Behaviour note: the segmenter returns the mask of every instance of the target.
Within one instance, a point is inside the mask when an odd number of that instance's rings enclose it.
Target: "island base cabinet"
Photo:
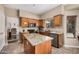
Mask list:
[[[35,54],[48,54],[52,52],[51,41],[49,41],[51,40],[47,41],[38,45],[35,46]]]
[[[35,47],[33,46],[26,40],[25,42],[24,40],[24,52],[28,54],[34,54],[35,52]]]
[[[51,41],[52,40],[46,41],[37,45],[33,46],[26,40],[25,42],[24,40],[24,52],[30,54],[47,54],[51,53],[52,49],[51,45]]]

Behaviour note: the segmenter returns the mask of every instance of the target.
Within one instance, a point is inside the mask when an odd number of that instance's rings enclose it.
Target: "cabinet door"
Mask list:
[[[28,26],[28,19],[26,18],[22,18],[21,17],[20,22],[21,27],[24,27]]]
[[[0,12],[0,51],[2,49],[5,44],[5,18],[4,13]]]
[[[59,40],[58,38],[59,42],[58,40],[59,44],[58,42],[59,47],[62,47],[64,43],[64,39],[63,41],[64,37],[63,39],[63,34],[62,34],[58,35]]]
[[[38,20],[38,25],[39,27],[43,27],[43,20]]]
[[[54,18],[54,27],[57,26],[61,26],[62,16],[60,15],[56,16]]]

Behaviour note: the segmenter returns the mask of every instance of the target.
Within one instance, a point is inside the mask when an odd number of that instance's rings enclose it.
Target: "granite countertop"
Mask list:
[[[42,43],[48,40],[52,40],[53,38],[46,36],[34,33],[32,34],[23,34],[26,39],[27,37],[27,39],[32,45],[33,46],[37,45],[38,44]]]
[[[52,33],[59,34],[63,34],[63,32],[49,32]]]

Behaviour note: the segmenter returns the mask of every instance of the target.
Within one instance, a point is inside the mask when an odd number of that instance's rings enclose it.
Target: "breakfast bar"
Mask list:
[[[32,34],[23,34],[23,38],[24,50],[25,53],[36,54],[47,54],[51,53],[52,50],[51,41],[53,38],[46,36],[34,33]]]

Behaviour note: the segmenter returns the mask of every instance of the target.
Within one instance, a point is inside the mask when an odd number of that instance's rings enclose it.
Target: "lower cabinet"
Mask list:
[[[49,36],[49,33],[47,32],[39,32],[39,34]]]
[[[64,43],[64,34],[58,34],[58,47],[60,47],[58,48],[63,47]]]
[[[51,42],[52,42],[52,46],[57,47],[55,48],[59,48],[62,47],[64,43],[63,34],[50,33],[50,36],[54,38],[53,39]]]
[[[23,34],[28,34],[28,32],[21,32],[19,33],[20,37],[19,35],[20,41],[20,43],[23,43],[23,38],[24,40]]]
[[[24,52],[30,54],[50,54],[52,50],[51,41],[51,40],[46,41],[42,43],[38,44],[34,46],[32,46],[32,45],[25,37],[24,39]]]

